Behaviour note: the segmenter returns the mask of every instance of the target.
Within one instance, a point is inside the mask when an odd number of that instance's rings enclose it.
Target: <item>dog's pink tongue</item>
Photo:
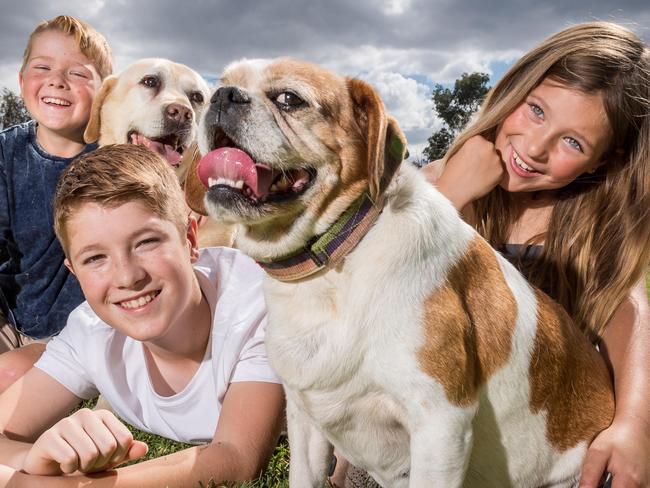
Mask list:
[[[205,187],[209,189],[209,179],[223,178],[233,181],[243,181],[252,191],[257,198],[261,198],[268,194],[273,178],[273,171],[266,165],[254,162],[248,154],[238,148],[222,147],[208,153],[200,160],[197,170],[199,178]]]
[[[176,166],[179,164],[182,158],[181,154],[174,150],[172,146],[148,139],[147,137],[135,133],[131,135],[131,143],[138,145],[142,145],[157,153],[167,160],[169,164]]]

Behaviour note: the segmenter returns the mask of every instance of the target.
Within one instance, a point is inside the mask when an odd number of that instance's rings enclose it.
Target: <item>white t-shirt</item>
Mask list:
[[[193,443],[209,442],[213,437],[226,391],[230,382],[253,381],[281,383],[267,362],[264,338],[267,319],[262,287],[263,271],[249,258],[237,250],[226,248],[204,248],[194,268],[201,288],[210,305],[213,320],[212,331],[204,360],[184,390],[170,397],[163,397],[154,392],[147,370],[142,343],[113,329],[97,317],[86,301],[71,313],[63,331],[49,342],[45,352],[35,365],[62,384],[76,396],[86,399],[102,394],[121,418],[140,429],[179,441]]]

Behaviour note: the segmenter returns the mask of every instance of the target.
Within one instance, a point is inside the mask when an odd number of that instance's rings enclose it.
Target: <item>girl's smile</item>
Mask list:
[[[498,129],[495,145],[504,162],[506,173],[500,184],[504,189],[513,192],[549,190],[566,186],[583,173],[593,171],[604,162],[603,157],[611,139],[611,130],[600,94],[586,94],[566,86],[554,80],[547,78],[529,94],[527,98],[505,119]]]

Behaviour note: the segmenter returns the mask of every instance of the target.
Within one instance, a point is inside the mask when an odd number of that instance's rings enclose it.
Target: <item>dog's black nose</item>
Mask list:
[[[218,88],[212,96],[210,102],[212,104],[234,103],[235,104],[245,104],[250,103],[251,100],[248,94],[243,90],[237,87],[229,86]]]

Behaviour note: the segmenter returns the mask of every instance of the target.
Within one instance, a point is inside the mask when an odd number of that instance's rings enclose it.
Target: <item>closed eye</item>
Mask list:
[[[83,259],[82,264],[85,265],[94,264],[99,262],[105,258],[106,258],[106,255],[102,254],[95,254],[97,255],[92,255],[87,257]]]
[[[160,239],[156,237],[151,237],[149,238],[143,239],[137,242],[136,247],[148,246],[159,243]]]

